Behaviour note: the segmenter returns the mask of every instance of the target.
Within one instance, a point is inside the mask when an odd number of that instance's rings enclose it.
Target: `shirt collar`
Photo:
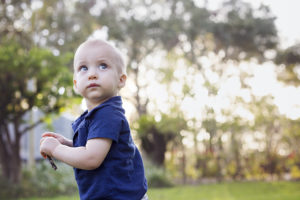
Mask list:
[[[122,101],[121,96],[116,96],[112,97],[106,101],[92,109],[90,112],[86,111],[82,114],[85,115],[85,118],[89,118],[91,116],[98,110],[104,107],[109,106],[115,107],[118,108],[122,108]]]
[[[90,117],[98,110],[102,108],[107,106],[111,106],[116,108],[118,109],[122,109],[123,111],[122,104],[122,100],[121,96],[115,96],[111,98],[99,105],[94,108],[93,108],[89,113],[87,109],[80,117],[79,117],[72,123],[72,127],[74,131],[75,130],[77,130],[79,126],[83,120],[84,119],[86,119]],[[73,132],[77,132],[75,131]]]

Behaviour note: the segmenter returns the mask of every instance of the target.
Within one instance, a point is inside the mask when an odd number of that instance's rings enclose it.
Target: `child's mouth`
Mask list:
[[[97,87],[101,86],[95,83],[91,83],[93,84],[89,84],[87,88]]]

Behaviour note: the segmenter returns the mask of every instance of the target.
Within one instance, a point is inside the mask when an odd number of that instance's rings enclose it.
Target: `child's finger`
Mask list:
[[[40,153],[45,160],[47,157],[47,155],[45,153],[41,152]]]
[[[42,134],[42,137],[55,137],[56,139],[57,135],[57,134],[50,132],[46,132]]]
[[[43,136],[40,140],[40,146],[46,138],[44,137]]]

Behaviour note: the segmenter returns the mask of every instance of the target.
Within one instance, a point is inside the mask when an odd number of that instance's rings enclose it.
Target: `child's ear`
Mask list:
[[[78,94],[77,86],[77,82],[74,78],[73,81],[73,88],[76,94]]]
[[[120,89],[124,87],[126,82],[127,78],[126,74],[122,74],[120,77],[119,82],[119,87]]]

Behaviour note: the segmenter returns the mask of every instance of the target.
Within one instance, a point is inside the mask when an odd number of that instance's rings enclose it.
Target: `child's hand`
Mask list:
[[[55,149],[59,144],[60,146],[60,143],[56,138],[52,137],[42,137],[42,139],[40,141],[40,151],[41,155],[45,158],[48,156],[54,156],[52,155],[55,150]]]
[[[61,135],[56,133],[50,132],[46,132],[42,134],[42,138],[47,137],[53,137],[57,139],[60,143],[64,145],[68,145],[69,147],[68,143],[70,142],[68,139]]]

